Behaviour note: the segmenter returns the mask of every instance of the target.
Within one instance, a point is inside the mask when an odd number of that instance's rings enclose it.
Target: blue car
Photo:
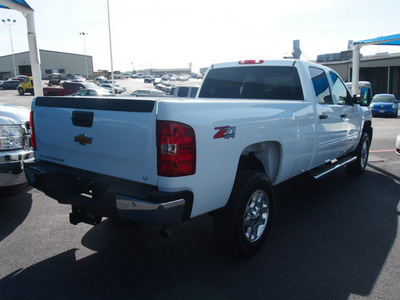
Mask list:
[[[372,113],[373,116],[391,116],[396,118],[398,115],[399,103],[400,101],[396,100],[395,96],[392,94],[376,94],[373,98],[371,103],[370,106]]]

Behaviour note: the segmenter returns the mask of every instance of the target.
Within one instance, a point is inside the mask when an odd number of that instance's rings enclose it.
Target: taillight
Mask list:
[[[188,125],[182,123],[170,121],[157,121],[157,142],[158,164],[158,175],[169,177],[173,177],[191,175],[195,173],[196,169],[196,151],[195,134],[193,128]]]
[[[263,60],[243,60],[238,62],[240,63],[238,64],[261,64],[265,61]]]
[[[34,122],[33,111],[31,111],[30,114],[30,122],[31,138],[31,142],[33,150],[37,150],[35,137],[34,126]]]

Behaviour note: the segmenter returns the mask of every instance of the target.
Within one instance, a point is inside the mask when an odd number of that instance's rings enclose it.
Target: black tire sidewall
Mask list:
[[[248,181],[246,187],[243,191],[243,193],[239,202],[236,233],[241,247],[245,255],[252,254],[258,250],[264,243],[268,235],[272,220],[273,210],[273,194],[270,188],[269,179],[265,175],[261,173],[257,173]],[[266,227],[264,231],[257,241],[253,242],[248,241],[243,230],[244,226],[244,214],[248,203],[251,197],[255,191],[260,189],[264,190],[268,196],[269,204],[269,211],[267,223]]]
[[[252,255],[259,250],[266,240],[271,227],[274,208],[274,196],[273,187],[270,181],[266,175],[260,172],[247,170],[243,170],[238,172],[230,198],[226,207],[216,215],[214,221],[216,233],[218,238],[232,255],[236,257],[247,257]],[[243,229],[244,225],[244,214],[249,200],[253,193],[259,189],[264,190],[268,196],[269,202],[269,213],[266,227],[260,237],[254,242],[250,242],[246,237]]]
[[[369,157],[370,142],[369,135],[365,132],[363,132],[363,134],[359,144],[356,150],[353,154],[357,156],[357,158],[353,163],[349,164],[347,170],[348,168],[349,173],[356,175],[360,175],[365,171],[367,163],[363,166],[361,166],[361,159],[362,149],[365,142],[366,140],[368,145],[367,156],[367,162]]]

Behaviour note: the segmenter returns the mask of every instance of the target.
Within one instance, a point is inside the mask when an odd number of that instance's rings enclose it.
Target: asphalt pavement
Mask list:
[[[400,132],[400,118],[373,118],[374,133],[369,162],[365,174],[358,177],[349,175],[343,168],[315,182],[301,176],[276,186],[277,205],[274,222],[269,238],[260,252],[250,259],[237,261],[227,256],[218,248],[212,231],[212,216],[204,215],[173,227],[172,237],[166,238],[159,234],[159,227],[123,223],[107,219],[95,227],[85,224],[71,225],[68,220],[69,206],[60,204],[35,189],[21,188],[18,194],[0,194],[0,299],[232,299],[400,299],[400,156],[394,153],[395,138]],[[30,107],[31,96],[9,95],[9,91],[0,91],[0,101]],[[142,81],[128,79],[122,82],[131,92],[143,85]]]

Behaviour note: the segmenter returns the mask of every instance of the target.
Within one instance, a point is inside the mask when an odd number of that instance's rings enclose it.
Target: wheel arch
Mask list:
[[[242,151],[238,167],[238,171],[246,169],[259,171],[265,173],[271,181],[273,183],[274,183],[278,175],[281,164],[282,152],[282,148],[280,143],[276,141],[267,141],[254,144],[248,146]]]
[[[364,123],[362,132],[366,132],[368,135],[371,143],[372,141],[373,134],[372,121],[369,120]]]

